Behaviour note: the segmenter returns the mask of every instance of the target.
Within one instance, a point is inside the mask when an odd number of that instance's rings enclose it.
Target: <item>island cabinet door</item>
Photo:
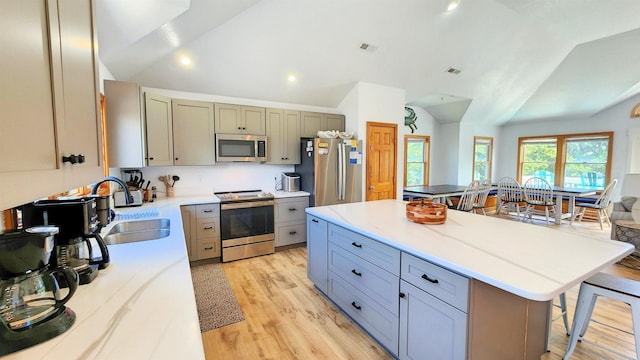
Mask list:
[[[442,360],[465,359],[466,355],[467,333],[467,314],[408,283],[402,280],[400,285],[401,291],[400,310],[399,359],[437,359]]]
[[[328,226],[327,222],[311,215],[307,215],[307,273],[308,277],[315,285],[319,289],[327,295],[328,283],[328,238]]]

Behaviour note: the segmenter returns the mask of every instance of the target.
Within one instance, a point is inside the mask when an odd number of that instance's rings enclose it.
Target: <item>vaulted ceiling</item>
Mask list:
[[[335,108],[358,81],[405,89],[407,105],[425,107],[439,122],[466,121],[494,124],[545,119],[570,119],[587,117],[640,93],[640,0],[462,0],[457,11],[446,13],[443,0],[97,0],[97,23],[100,58],[117,80],[140,82],[143,86]],[[181,55],[188,55],[192,61],[187,67],[179,62]],[[287,81],[289,74],[296,74],[296,82]],[[371,45],[365,50],[361,49],[362,42]],[[449,72],[451,68],[461,71],[457,74]]]

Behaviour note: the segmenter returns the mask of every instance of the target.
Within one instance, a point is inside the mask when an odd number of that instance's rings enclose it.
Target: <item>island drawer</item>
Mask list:
[[[302,222],[304,223],[298,224],[291,224],[291,223],[282,225],[276,224],[275,234],[276,240],[275,246],[281,246],[302,243],[306,241],[306,223]]]
[[[203,239],[197,241],[196,249],[197,255],[197,260],[199,260],[216,257],[220,257],[221,247],[219,239]]]
[[[198,219],[219,217],[220,215],[220,205],[218,204],[204,204],[200,205],[196,205],[196,216]]]
[[[220,237],[219,221],[216,219],[204,218],[206,219],[197,219],[197,238]]]
[[[306,195],[305,197],[298,197],[290,198],[276,199],[275,206],[275,222],[304,221],[305,221],[306,217],[305,208],[307,208],[309,203],[309,199]]]
[[[468,298],[470,283],[469,279],[463,276],[419,258],[403,252],[402,255],[402,263],[401,278],[428,293],[457,308],[466,313],[468,312]]]
[[[329,247],[329,269],[338,276],[355,288],[365,293],[382,306],[393,314],[398,315],[399,307],[399,298],[398,294],[399,284],[399,278],[377,266],[372,264],[334,244],[330,242]]]
[[[333,301],[348,315],[392,353],[397,356],[398,352],[399,330],[399,316],[390,312],[361,291],[355,288],[331,271],[329,273],[328,296]],[[398,297],[398,291],[394,292]]]
[[[373,264],[378,266],[399,277],[400,271],[400,251],[382,243],[333,224],[329,224],[329,242],[333,243],[352,253],[357,255]]]

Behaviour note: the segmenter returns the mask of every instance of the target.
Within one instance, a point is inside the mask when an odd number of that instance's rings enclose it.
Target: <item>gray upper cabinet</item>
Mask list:
[[[92,2],[88,0],[70,2],[21,1],[3,2],[0,6],[0,39],[6,51],[0,52],[0,80],[3,86],[0,101],[3,116],[0,121],[0,208],[8,208],[98,180],[102,175],[101,130],[97,81],[97,63]],[[76,46],[79,42],[90,46]]]
[[[311,112],[300,112],[300,127],[301,137],[317,137],[317,132],[321,130],[332,130],[345,131],[345,116],[338,114],[330,114]]]
[[[280,109],[268,108],[266,111],[266,133],[268,137],[268,164],[300,164],[300,112]]]
[[[173,125],[174,165],[212,165],[215,163],[214,142],[214,108],[213,103],[207,102],[176,99],[172,99]]]
[[[266,135],[265,108],[259,107],[225,104],[216,103],[214,107],[215,111],[215,133],[232,134]]]
[[[147,149],[147,158],[148,166],[164,166],[173,165],[173,132],[172,128],[173,124],[171,105],[171,98],[146,92],[145,95],[146,129]]]
[[[107,137],[108,141],[109,163],[110,167],[118,168],[122,167],[137,168],[146,166],[145,128],[142,113],[142,98],[140,86],[135,83],[108,80],[104,80]]]

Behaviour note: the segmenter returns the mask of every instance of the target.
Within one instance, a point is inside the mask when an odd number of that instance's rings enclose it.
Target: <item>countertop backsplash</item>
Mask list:
[[[181,179],[174,184],[174,196],[189,196],[207,194],[211,194],[215,192],[241,190],[261,190],[273,193],[277,190],[274,178],[280,181],[281,172],[294,172],[294,166],[288,165],[271,165],[251,163],[223,163],[212,166],[182,166],[148,167],[140,168],[146,180],[151,180],[150,189],[152,185],[157,187],[157,196],[161,198],[166,197],[166,187],[158,178],[163,175],[178,175]],[[122,178],[121,168],[110,168],[110,175]]]

